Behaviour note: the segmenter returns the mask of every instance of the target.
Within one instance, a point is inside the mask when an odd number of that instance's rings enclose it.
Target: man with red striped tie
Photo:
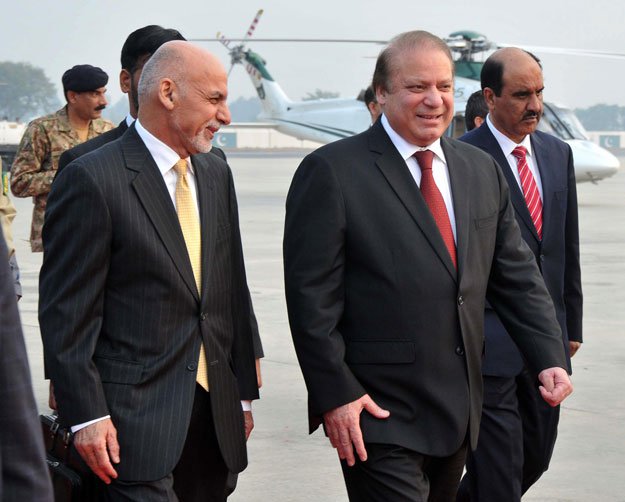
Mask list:
[[[481,85],[489,110],[486,122],[460,139],[491,154],[501,167],[510,187],[510,195],[523,237],[533,252],[555,306],[570,371],[570,360],[582,343],[582,299],[579,254],[577,199],[572,153],[569,146],[555,137],[536,130],[543,111],[543,78],[541,65],[535,56],[517,48],[504,48],[493,53],[484,64],[481,75]],[[556,438],[560,407],[550,407],[541,399],[536,378],[528,369],[518,350],[495,312],[487,305],[485,313],[485,356],[482,368],[484,383],[484,403],[477,450],[469,454],[466,474],[462,481],[457,501],[519,501],[522,495],[548,468]]]

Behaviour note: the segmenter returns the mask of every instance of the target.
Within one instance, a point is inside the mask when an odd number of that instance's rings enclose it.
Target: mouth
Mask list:
[[[417,114],[417,117],[423,120],[430,121],[437,121],[441,119],[442,115],[443,114],[435,114],[437,115],[431,114]]]

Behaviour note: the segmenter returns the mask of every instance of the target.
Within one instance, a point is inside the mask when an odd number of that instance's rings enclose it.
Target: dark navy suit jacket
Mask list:
[[[492,155],[502,169],[510,188],[510,194],[516,217],[524,239],[534,254],[554,304],[562,333],[562,339],[570,372],[569,340],[582,342],[582,297],[580,268],[577,199],[572,151],[567,144],[551,135],[537,131],[531,135],[532,151],[540,174],[543,192],[543,239],[539,239],[532,221],[522,192],[496,139],[485,122],[482,126],[462,136],[460,140],[478,147]],[[485,357],[482,368],[485,375],[498,376],[513,376],[519,373],[523,366],[523,360],[516,346],[493,310],[487,307],[485,313]]]

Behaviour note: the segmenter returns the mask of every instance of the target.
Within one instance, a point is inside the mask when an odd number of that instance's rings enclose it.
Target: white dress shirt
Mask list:
[[[526,148],[527,152],[526,158],[528,166],[533,175],[536,182],[541,200],[543,200],[543,192],[540,174],[535,161],[535,157],[532,150],[530,135],[526,135],[522,142],[517,144],[498,130],[493,124],[490,118],[490,114],[488,114],[486,119],[487,125],[497,141],[504,155],[522,193],[523,191],[518,168],[517,159],[511,152],[518,146],[522,146]],[[504,170],[506,166],[499,166]]]
[[[420,187],[421,177],[421,170],[416,159],[413,156],[415,152],[422,150],[431,150],[434,154],[432,166],[432,172],[434,180],[444,200],[449,218],[455,242],[457,243],[455,215],[449,177],[449,172],[443,150],[439,139],[424,148],[410,143],[393,130],[388,121],[385,115],[382,115],[381,122],[386,132],[399,153],[404,160],[410,172],[418,186]]]

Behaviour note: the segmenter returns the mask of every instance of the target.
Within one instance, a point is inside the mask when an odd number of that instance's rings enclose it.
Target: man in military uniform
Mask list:
[[[60,155],[66,150],[113,128],[114,124],[101,118],[101,114],[107,103],[105,95],[108,76],[102,69],[88,65],[77,65],[65,72],[62,78],[64,92],[67,103],[63,108],[55,113],[34,120],[28,125],[20,144],[11,171],[11,190],[16,197],[33,197],[34,206],[30,241],[32,252],[42,252],[41,235],[48,193],[57,169]]]
[[[21,287],[19,269],[17,262],[12,236],[11,225],[16,213],[15,207],[8,196],[9,183],[8,178],[8,173],[3,171],[2,166],[2,160],[0,160],[0,228],[7,245],[10,269],[13,275],[15,292],[18,299],[21,298]]]

